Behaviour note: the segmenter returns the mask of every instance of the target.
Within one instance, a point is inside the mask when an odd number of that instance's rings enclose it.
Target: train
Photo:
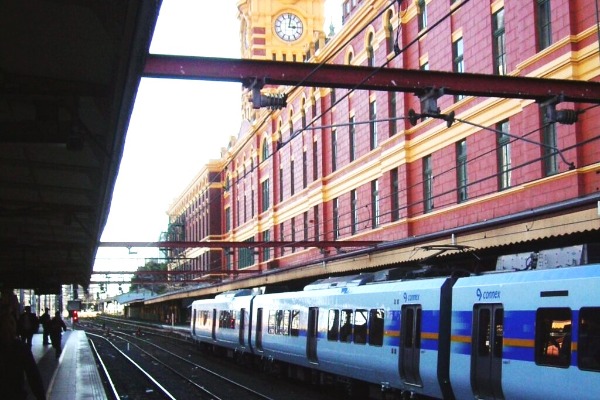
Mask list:
[[[306,286],[303,291],[272,293],[246,289],[219,294],[212,299],[197,300],[192,303],[190,332],[193,339],[205,348],[224,351],[232,355],[284,368],[286,372],[313,381],[344,382],[349,394],[361,399],[376,385],[385,394],[405,398],[464,399],[597,399],[600,389],[600,264],[508,272],[460,273],[431,277],[407,276],[393,270],[322,279]]]

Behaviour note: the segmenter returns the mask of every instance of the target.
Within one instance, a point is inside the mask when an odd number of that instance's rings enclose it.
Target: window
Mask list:
[[[375,180],[371,182],[371,194],[372,224],[372,228],[378,228],[380,221],[380,214],[379,195],[378,182],[379,181]]]
[[[463,38],[461,37],[454,41],[452,46],[453,62],[453,72],[460,73],[465,72],[464,59],[464,53]],[[464,95],[459,95],[454,96],[455,101],[458,101],[464,98]]]
[[[540,51],[548,47],[552,44],[551,14],[551,9],[550,0],[537,0],[537,16],[538,50]]]
[[[427,212],[431,211],[434,207],[432,190],[433,192],[433,179],[432,164],[431,155],[424,157],[423,160],[423,185],[424,211]]]
[[[246,222],[247,220],[247,198],[245,194],[243,197],[243,222]]]
[[[308,211],[305,211],[303,214],[303,239],[304,241],[308,241],[309,221],[308,215]]]
[[[266,261],[270,259],[271,257],[271,252],[269,247],[263,247],[263,260]],[[270,230],[265,230],[263,233],[263,240],[264,242],[268,242],[271,240],[270,237]]]
[[[426,0],[418,0],[417,6],[418,6],[417,12],[418,22],[418,27],[419,31],[423,30],[423,29],[427,28],[427,5]]]
[[[229,207],[225,209],[225,225],[226,232],[229,232],[231,229],[231,207],[230,209]]]
[[[290,335],[290,316],[291,314],[289,310],[269,310],[268,323],[268,334],[278,335],[282,335],[286,336]]]
[[[396,109],[397,105],[397,92],[388,92],[388,102],[389,100],[388,109],[389,119],[388,123],[389,131],[389,135],[390,137],[394,136],[397,132],[397,113]]]
[[[375,64],[374,60],[373,39],[373,33],[369,32],[367,40],[367,45],[366,49],[367,55],[367,65],[371,67]]]
[[[224,310],[219,312],[219,328],[226,329],[235,329],[235,322],[236,320],[235,315],[235,311],[231,310]]]
[[[238,259],[239,265],[238,263],[239,269],[249,267],[253,265],[255,261],[255,249],[252,247],[248,247],[244,248],[241,248],[238,250],[239,260]],[[244,241],[246,243],[254,242],[253,238],[250,238]]]
[[[303,183],[303,188],[306,188],[307,186],[308,181],[307,172],[307,152],[305,148],[303,151],[302,177]]]
[[[284,232],[285,230],[284,223],[282,223],[279,225],[280,233],[280,241],[285,241],[285,236]],[[283,256],[285,253],[285,247],[280,247],[281,256]]]
[[[387,54],[391,53],[394,49],[394,43],[393,26],[391,21],[393,16],[393,12],[392,10],[388,10],[386,14],[385,20],[386,48],[386,52]]]
[[[306,128],[307,122],[305,107],[305,102],[303,99],[302,103],[301,116],[301,125],[303,131]]]
[[[291,241],[294,242],[296,241],[296,230],[295,217],[292,217],[291,220]],[[296,247],[292,247],[292,253],[296,251]]]
[[[314,228],[314,240],[318,242],[320,234],[319,225],[319,206],[317,205],[313,207],[313,214],[314,222],[313,220]]]
[[[261,212],[264,212],[268,210],[270,206],[270,197],[269,179],[267,179],[262,182],[261,183],[262,203],[262,207]]]
[[[558,367],[569,367],[571,358],[571,333],[572,321],[571,310],[568,308],[539,308],[536,313],[535,352],[535,360],[536,364]]]
[[[333,199],[333,234],[334,240],[339,238],[339,213],[338,202],[338,198],[334,198],[336,199]]]
[[[300,311],[296,310],[291,310],[290,335],[293,336],[299,336],[300,328]]]
[[[252,186],[251,193],[251,218],[254,218],[255,214],[255,192],[253,187]]]
[[[370,131],[370,151],[376,148],[378,144],[377,141],[377,128],[376,117],[377,119],[376,112],[376,100],[370,101],[369,111],[369,115],[370,125],[369,123]]]
[[[335,88],[331,88],[330,93],[330,106],[334,106],[335,105],[337,101],[336,90]]]
[[[339,337],[339,310],[329,310],[328,315],[328,331],[327,336],[328,340],[333,341],[337,341]]]
[[[353,310],[349,309],[346,309],[341,311],[341,317],[339,335],[339,340],[342,342],[352,342],[352,334],[354,321],[353,320]]]
[[[542,119],[543,123],[542,132],[542,156],[544,172],[545,176],[553,175],[559,172],[558,168],[557,135],[556,124],[549,122],[544,112],[542,110]]]
[[[468,200],[468,187],[467,164],[467,145],[466,140],[462,140],[456,144],[457,170],[457,178],[458,198],[458,202],[462,202]]]
[[[494,73],[500,75],[505,75],[507,71],[506,52],[506,44],[504,20],[504,9],[502,8],[492,15],[493,37],[493,46],[494,68]]]
[[[290,194],[292,197],[295,193],[295,174],[294,161],[293,158],[290,162]]]
[[[284,197],[284,188],[283,171],[283,167],[281,164],[281,159],[280,159],[279,178],[279,201],[282,202]]]
[[[269,150],[268,141],[266,138],[263,140],[262,151],[262,159],[263,161],[269,158],[270,155]]]
[[[351,209],[351,232],[353,235],[357,233],[358,225],[358,201],[357,192],[356,190],[352,190],[350,195],[351,205],[350,203]]]
[[[390,180],[391,188],[392,192],[390,197],[391,203],[391,216],[393,222],[399,220],[399,200],[398,191],[399,187],[398,176],[398,169],[394,169],[390,171]]]
[[[313,155],[312,153],[313,159],[313,181],[316,181],[318,178],[318,162],[319,158],[318,149],[318,145],[316,141],[313,141]]]
[[[354,116],[350,116],[348,125],[349,131],[349,158],[350,162],[354,161],[356,156],[355,149],[355,139],[356,133],[355,118]]]
[[[382,309],[371,309],[369,319],[369,344],[375,346],[383,346],[384,326],[384,319],[385,311]]]
[[[496,130],[498,131],[497,136],[498,160],[498,184],[499,190],[508,189],[511,185],[511,156],[510,137],[507,133],[509,132],[509,121],[508,120],[501,122],[497,125]]]
[[[580,369],[595,371],[600,372],[600,307],[585,307],[580,310],[579,317],[579,326],[578,349],[577,353],[578,359],[578,364]]]
[[[336,129],[332,129],[331,140],[331,166],[332,172],[336,171],[337,167],[337,131]]]
[[[354,335],[353,339],[354,343],[359,344],[367,344],[367,321],[369,311],[365,309],[356,309],[354,316]]]

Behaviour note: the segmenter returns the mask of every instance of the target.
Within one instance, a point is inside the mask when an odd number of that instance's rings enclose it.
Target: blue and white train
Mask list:
[[[379,279],[384,273],[321,280],[299,292],[261,294],[248,290],[222,294],[213,299],[195,301],[192,306],[191,334],[195,340],[211,348],[227,349],[230,353],[248,356],[264,362],[275,362],[291,370],[308,372],[305,376],[335,377],[363,388],[359,383],[378,385],[389,393],[445,399],[597,399],[600,393],[600,264],[596,265],[530,271],[491,273],[470,276],[388,280]]]

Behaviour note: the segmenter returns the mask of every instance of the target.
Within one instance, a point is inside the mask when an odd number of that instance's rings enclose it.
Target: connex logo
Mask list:
[[[418,294],[408,294],[405,292],[404,291],[403,296],[404,302],[417,301],[419,301],[420,297],[420,295]]]
[[[477,288],[476,293],[476,295],[479,301],[483,300],[487,300],[500,299],[501,295],[501,291],[483,291],[479,288]]]

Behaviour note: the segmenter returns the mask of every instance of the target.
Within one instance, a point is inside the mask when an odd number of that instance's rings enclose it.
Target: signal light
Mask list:
[[[76,310],[74,310],[72,315],[73,321],[74,323],[78,322],[79,318],[78,315],[78,311]]]

